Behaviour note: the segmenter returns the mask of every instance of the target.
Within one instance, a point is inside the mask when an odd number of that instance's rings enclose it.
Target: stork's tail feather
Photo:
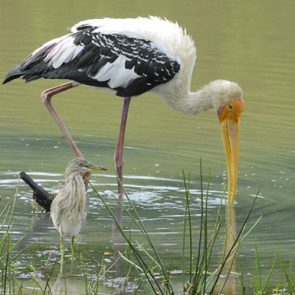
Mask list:
[[[9,72],[4,80],[2,84],[5,84],[11,81],[21,77],[22,78],[27,82],[41,78],[39,74],[29,70],[22,70],[20,69],[22,65],[18,65]]]
[[[53,195],[48,192],[43,188],[36,183],[30,176],[23,171],[20,174],[20,178],[27,184],[29,185],[33,192],[33,199],[35,199],[38,205],[39,205],[45,209],[47,211],[45,212],[50,212],[51,204],[54,197]]]
[[[22,63],[17,65],[12,69],[10,71],[7,75],[3,82],[3,84],[5,84],[11,81],[20,77],[24,79],[27,82],[41,78],[41,77],[48,78],[47,74],[48,68],[48,64],[44,61],[47,51],[50,47],[45,44],[40,48],[36,50],[34,54],[31,54],[24,59]]]
[[[15,79],[19,78],[22,74],[19,69],[19,66],[17,66],[11,70],[7,75],[2,84],[5,84]]]

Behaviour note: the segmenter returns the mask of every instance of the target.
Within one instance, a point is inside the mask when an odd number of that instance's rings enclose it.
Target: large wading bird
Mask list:
[[[168,105],[182,112],[196,114],[214,108],[217,113],[221,128],[227,162],[228,182],[228,197],[230,204],[236,199],[238,168],[240,115],[244,106],[242,89],[237,83],[224,80],[216,80],[211,82],[195,92],[189,91],[196,57],[196,48],[192,39],[178,24],[156,17],[143,18],[139,17],[132,19],[115,19],[107,18],[82,21],[72,27],[70,33],[47,42],[28,56],[25,60],[10,71],[3,83],[21,77],[28,82],[39,78],[54,79],[68,79],[73,81],[47,90],[42,93],[42,99],[67,140],[74,150],[77,157],[83,157],[61,118],[51,103],[51,99],[53,95],[82,84],[100,87],[105,87],[114,90],[117,96],[124,97],[119,134],[114,157],[118,180],[118,188],[119,196],[123,197],[123,152],[125,131],[129,106],[132,97],[140,95],[148,91],[152,91],[160,95]]]

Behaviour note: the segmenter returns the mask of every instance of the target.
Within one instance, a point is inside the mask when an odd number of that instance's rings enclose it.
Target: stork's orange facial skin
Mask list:
[[[223,140],[226,159],[227,163],[228,183],[228,201],[231,205],[235,201],[236,197],[238,176],[239,145],[240,125],[240,116],[244,108],[244,104],[243,99],[233,99],[228,102],[224,105],[219,108],[217,112],[221,127],[221,133]]]

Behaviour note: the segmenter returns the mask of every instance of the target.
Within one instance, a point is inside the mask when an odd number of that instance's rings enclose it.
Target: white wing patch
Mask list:
[[[78,45],[74,44],[74,38],[71,36],[67,35],[62,39],[50,50],[49,51],[44,60],[46,62],[54,68],[56,69],[60,67],[62,64],[70,62],[72,60],[83,50],[84,46],[82,45]]]
[[[130,69],[125,69],[125,64],[127,60],[127,58],[123,56],[119,56],[113,63],[106,63],[98,72],[98,73],[93,76],[90,77],[101,82],[108,81],[108,86],[111,88],[123,87],[124,88],[128,87],[132,82],[133,81],[141,76],[137,75],[134,71],[134,68]]]

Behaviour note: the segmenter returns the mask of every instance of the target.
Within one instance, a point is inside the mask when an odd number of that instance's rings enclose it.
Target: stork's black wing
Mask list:
[[[119,34],[102,34],[93,27],[84,27],[83,29],[48,42],[38,49],[25,59],[23,63],[15,67],[7,76],[3,84],[22,76],[27,81],[29,81],[41,78],[58,79],[69,79],[84,84],[101,87],[108,87],[115,90],[118,96],[130,96],[139,95],[159,85],[170,81],[179,70],[180,66],[178,62],[170,57],[149,41],[137,38],[131,38],[125,35]]]

